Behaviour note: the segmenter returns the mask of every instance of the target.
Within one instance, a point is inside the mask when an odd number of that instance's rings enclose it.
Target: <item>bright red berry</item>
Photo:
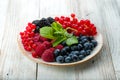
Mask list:
[[[36,52],[32,52],[32,56],[35,58],[39,57],[38,56]]]
[[[74,12],[73,14],[72,12],[71,17],[74,18],[75,16]]]

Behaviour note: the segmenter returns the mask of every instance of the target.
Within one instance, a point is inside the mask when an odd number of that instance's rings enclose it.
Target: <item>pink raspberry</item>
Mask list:
[[[40,58],[45,50],[46,50],[46,46],[42,44],[41,44],[37,46],[35,50],[35,51]]]
[[[40,41],[45,42],[43,41],[47,41],[47,38],[45,38],[41,36],[40,37]]]
[[[63,47],[64,46],[60,44],[55,47],[55,48],[61,50]]]
[[[45,61],[48,62],[53,62],[55,57],[54,56],[53,51],[54,53],[54,48],[50,48],[46,50],[45,49],[44,53],[43,53],[41,58]]]
[[[43,44],[47,46],[46,47],[47,49],[53,46],[52,45],[50,42],[46,41],[44,41]]]

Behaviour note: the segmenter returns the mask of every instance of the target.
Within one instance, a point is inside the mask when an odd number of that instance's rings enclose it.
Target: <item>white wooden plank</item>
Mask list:
[[[120,38],[119,34],[120,30],[120,10],[119,12],[120,6],[120,1],[116,0],[117,1],[113,0],[106,1],[108,0],[104,1],[100,1],[101,3],[105,3],[104,4],[103,8],[100,9],[103,11],[102,16],[104,16],[103,20],[104,18],[104,22],[107,35],[106,37],[108,38],[109,45],[112,57],[114,67],[116,75],[118,80],[120,79],[120,76],[118,76],[120,73],[119,74],[120,70],[120,63],[119,65],[120,60],[120,56],[119,52],[120,54],[120,48],[119,50],[120,46],[119,43],[120,45]],[[103,5],[99,5],[99,7],[101,6]]]
[[[24,30],[27,24],[27,22],[32,21],[34,19],[38,18],[39,8],[38,2],[40,1],[36,0],[30,0],[32,1],[26,0],[20,0],[18,1],[14,0],[10,0],[8,9],[6,17],[6,21],[5,21],[6,23],[4,27],[5,27],[4,35],[2,36],[4,36],[1,49],[0,62],[0,74],[2,79],[5,80],[35,80],[36,78],[36,63],[33,62],[28,59],[22,55],[22,54],[19,50],[17,44],[17,35],[19,35],[19,32],[23,30],[23,28]]]
[[[88,80],[90,79],[95,80],[99,79],[101,80],[105,79],[105,80],[109,79],[112,80],[116,79],[113,65],[111,62],[112,62],[111,56],[110,52],[109,47],[106,36],[106,33],[103,33],[107,30],[105,29],[107,28],[103,27],[107,25],[103,22],[104,16],[101,16],[102,13],[100,11],[102,10],[98,8],[102,8],[102,6],[98,7],[100,6],[96,6],[99,4],[102,5],[102,1],[101,4],[99,0],[97,4],[96,0],[90,0],[92,1],[86,0],[79,0],[76,4],[78,5],[77,9],[79,10],[76,11],[76,8],[75,10],[77,13],[78,17],[80,14],[80,18],[90,19],[93,23],[95,23],[97,27],[101,32],[103,34],[104,42],[103,50],[101,51],[100,55],[99,55],[93,59],[95,61],[93,65],[91,62],[85,64],[81,66],[80,64],[80,66],[76,66],[76,70],[77,70],[79,74],[78,78],[79,76],[79,79],[85,80],[83,79]],[[71,4],[74,5],[76,5],[72,3],[76,3],[72,1]],[[80,11],[79,14],[77,11]]]

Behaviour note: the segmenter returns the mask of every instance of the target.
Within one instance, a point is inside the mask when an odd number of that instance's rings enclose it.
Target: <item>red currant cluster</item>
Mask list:
[[[27,27],[26,25],[26,30],[24,32],[20,32],[20,34],[24,48],[24,49],[28,51],[33,51],[31,50],[36,48],[36,44],[34,44],[33,39],[33,38],[35,35],[36,34],[32,31],[37,27],[33,24],[32,23],[28,23]]]
[[[67,29],[68,31],[68,32],[72,33],[71,32],[75,34],[73,35],[79,36],[81,34],[88,36],[93,36],[97,34],[96,28],[95,25],[90,22],[90,20],[86,19],[88,20],[81,20],[79,21],[75,16],[75,14],[71,14],[71,17],[67,17],[63,16],[59,17],[55,17],[55,20],[59,22],[61,25],[62,23],[63,28]]]

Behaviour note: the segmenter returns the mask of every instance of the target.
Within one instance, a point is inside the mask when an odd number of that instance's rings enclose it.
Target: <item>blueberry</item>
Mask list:
[[[64,57],[62,56],[58,56],[56,59],[57,62],[59,63],[63,63],[64,61]]]
[[[55,49],[54,54],[56,58],[60,53],[60,50],[59,49]]]
[[[87,36],[82,36],[81,35],[80,40],[87,39]]]
[[[91,48],[90,50],[93,50],[94,46],[94,44],[92,43],[89,44]]]
[[[93,36],[89,36],[88,38],[90,41],[95,39],[94,38]]]
[[[37,25],[34,31],[35,33],[39,33],[39,31],[40,27],[38,26]]]
[[[84,55],[79,55],[79,60],[82,60],[84,57]]]
[[[64,55],[64,60],[67,56],[68,55]]]
[[[60,54],[63,55],[65,55],[67,52],[65,48],[62,49]]]
[[[71,54],[79,55],[80,54],[79,51],[72,51]]]
[[[86,51],[85,50],[81,50],[80,53],[80,55],[82,55],[86,56]]]
[[[92,50],[86,50],[86,55],[90,55],[91,51]]]
[[[68,53],[70,51],[70,47],[69,46],[65,46],[64,48]]]
[[[66,41],[63,41],[61,44],[64,46],[66,46]]]
[[[85,42],[87,43],[84,43],[84,49],[86,50],[91,49],[91,46],[89,42]]]
[[[80,44],[76,45],[78,46],[78,50],[80,50],[84,47]]]
[[[68,63],[70,63],[72,59],[71,60],[71,56],[70,58],[69,56],[65,58],[65,62]]]
[[[34,20],[32,23],[36,25],[37,27],[38,25],[40,20]]]
[[[47,26],[51,26],[49,21],[45,18],[42,18],[39,22],[38,26],[39,25],[41,27]]]
[[[86,41],[87,42],[89,41],[87,39],[84,39],[80,42],[82,42],[83,45]]]
[[[55,21],[52,17],[48,17],[47,19],[50,23],[51,24]]]
[[[67,56],[72,57],[73,54],[71,53]]]
[[[95,40],[91,40],[91,44],[92,42],[95,48],[97,45],[97,41]]]
[[[71,50],[74,51],[74,50],[78,50],[78,48],[75,44],[74,46],[71,46]]]
[[[79,57],[76,55],[72,55],[72,59],[74,62],[79,60]]]

